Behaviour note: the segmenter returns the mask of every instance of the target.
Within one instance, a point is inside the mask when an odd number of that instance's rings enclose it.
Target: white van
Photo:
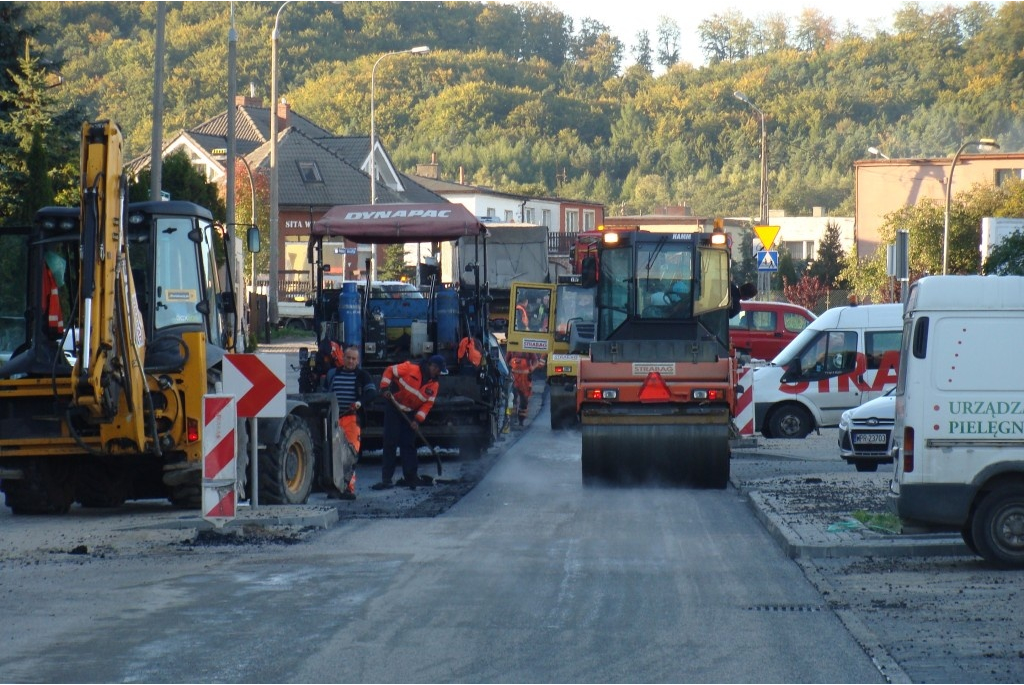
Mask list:
[[[1024,566],[1024,367],[1020,354],[1024,338],[1024,277],[968,276],[937,276],[920,279],[910,290],[905,318],[902,359],[897,387],[893,454],[896,464],[890,488],[890,507],[906,524],[960,532],[966,544],[979,555],[999,565]]]
[[[752,384],[755,413],[755,428],[768,438],[803,438],[816,428],[837,426],[844,411],[882,395],[896,384],[902,331],[902,303],[838,307],[828,310],[812,322],[768,365],[754,369]]]

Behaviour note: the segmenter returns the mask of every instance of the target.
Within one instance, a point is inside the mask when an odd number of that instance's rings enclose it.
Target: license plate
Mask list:
[[[884,433],[857,433],[852,436],[854,444],[870,444],[874,445],[885,444],[888,442],[888,435]]]

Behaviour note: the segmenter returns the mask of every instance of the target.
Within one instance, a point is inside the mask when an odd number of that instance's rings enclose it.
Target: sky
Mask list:
[[[849,21],[862,33],[869,36],[880,30],[891,30],[893,16],[902,3],[898,0],[847,0],[843,2],[811,2],[784,0],[768,3],[761,0],[734,0],[726,3],[675,0],[551,0],[554,6],[574,19],[574,26],[578,30],[580,20],[589,17],[607,25],[611,31],[625,46],[623,67],[634,63],[632,50],[638,32],[647,29],[652,47],[656,49],[656,29],[659,17],[666,16],[675,20],[680,30],[681,60],[697,66],[704,65],[697,30],[699,23],[713,16],[735,10],[748,19],[756,19],[775,13],[780,13],[790,18],[797,18],[804,8],[814,8],[835,19],[837,28],[843,29]],[[950,1],[946,2],[920,2],[922,9],[929,12],[946,5],[958,5],[967,3]]]

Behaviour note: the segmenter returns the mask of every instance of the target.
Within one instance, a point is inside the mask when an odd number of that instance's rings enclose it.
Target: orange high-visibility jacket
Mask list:
[[[58,334],[63,334],[64,327],[60,302],[58,285],[49,267],[43,269],[43,304],[44,310],[47,315],[47,321],[46,326],[52,332]]]
[[[457,358],[460,363],[466,358],[474,367],[479,367],[482,360],[482,353],[478,350],[475,339],[469,337],[465,337],[460,342],[458,349]]]
[[[406,362],[386,367],[383,373],[380,385],[381,393],[389,389],[397,402],[404,411],[413,411],[417,422],[422,423],[432,408],[440,386],[437,381],[429,378],[428,374],[417,364],[410,361]]]

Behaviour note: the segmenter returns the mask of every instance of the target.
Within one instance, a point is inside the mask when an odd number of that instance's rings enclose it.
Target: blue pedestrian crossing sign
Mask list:
[[[757,252],[757,270],[760,272],[774,272],[778,271],[778,251],[774,250],[761,250]]]

